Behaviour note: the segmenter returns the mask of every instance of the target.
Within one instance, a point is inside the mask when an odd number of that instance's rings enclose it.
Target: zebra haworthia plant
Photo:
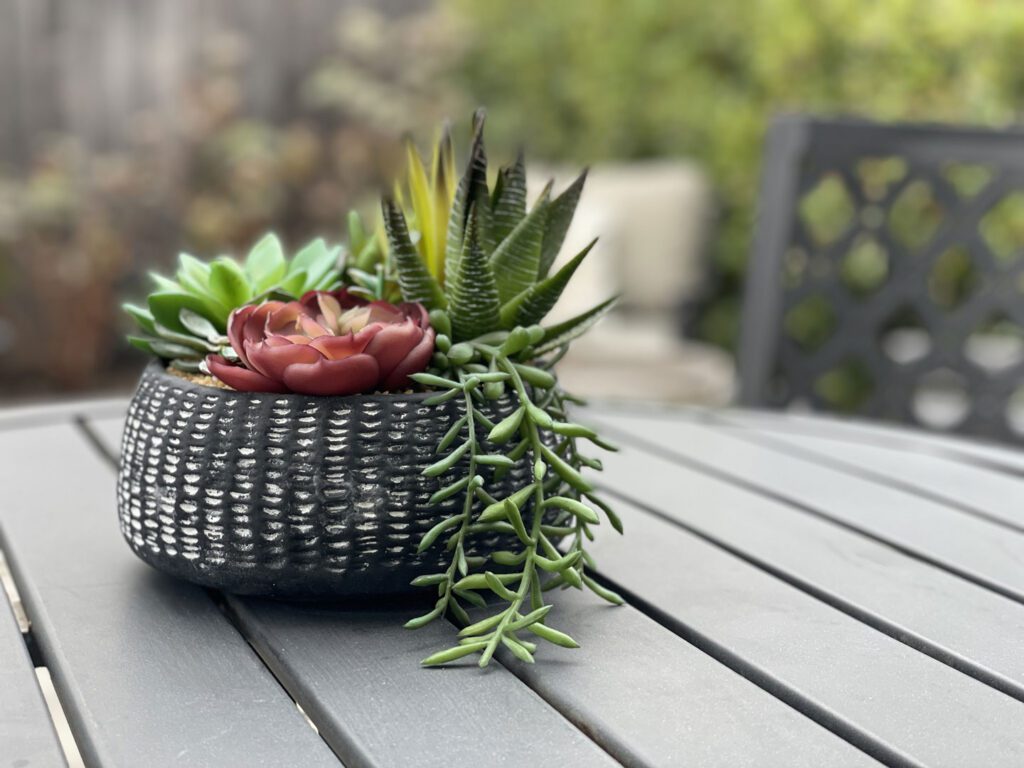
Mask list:
[[[413,584],[437,589],[438,597],[433,609],[406,625],[416,629],[447,613],[462,625],[459,644],[423,659],[426,666],[440,665],[475,653],[484,667],[501,647],[522,661],[533,662],[537,638],[568,648],[578,646],[571,636],[551,626],[544,591],[556,587],[588,588],[611,603],[623,600],[595,580],[588,571],[594,564],[584,546],[603,516],[621,533],[620,521],[582,473],[585,468],[600,470],[600,461],[583,453],[583,441],[613,451],[594,431],[571,420],[566,406],[575,400],[562,390],[551,369],[571,342],[610,309],[613,298],[566,322],[546,327],[539,325],[590,251],[593,242],[556,270],[554,265],[572,219],[587,172],[554,198],[549,183],[528,211],[523,155],[499,170],[493,188],[488,184],[482,112],[476,113],[469,163],[456,188],[450,190],[445,158],[452,156],[447,133],[442,138],[429,180],[417,155],[410,154],[410,216],[393,197],[382,204],[389,262],[404,300],[427,306],[437,337],[432,369],[411,377],[426,388],[440,390],[427,403],[458,399],[463,412],[437,446],[438,460],[424,471],[442,482],[431,504],[464,493],[464,505],[423,536],[419,549],[443,545],[450,554],[444,571],[420,576]],[[532,468],[530,482],[501,499],[490,494],[488,478],[499,478],[523,460]],[[474,534],[506,533],[519,547],[509,551],[476,552],[471,545]],[[515,400],[513,413],[494,424],[484,404],[507,395]],[[492,594],[502,602],[498,608],[483,599]]]

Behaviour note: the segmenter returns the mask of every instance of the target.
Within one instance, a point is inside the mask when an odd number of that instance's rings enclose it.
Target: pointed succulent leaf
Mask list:
[[[433,198],[431,188],[422,159],[412,139],[407,139],[405,143],[407,159],[407,180],[411,204],[415,219],[415,226],[419,234],[417,247],[428,270],[437,279],[442,274],[444,255],[439,244],[433,208]]]
[[[121,308],[134,319],[139,326],[141,328],[148,333],[155,334],[154,319],[151,313],[146,309],[130,303],[124,303]]]
[[[252,248],[245,261],[245,271],[253,287],[253,294],[263,293],[276,285],[285,275],[287,265],[282,245],[277,236],[271,233],[266,235]]]
[[[180,291],[161,291],[151,294],[148,298],[148,307],[156,322],[176,332],[187,333],[187,329],[183,326],[180,320],[180,313],[182,309],[188,309],[204,317],[213,322],[218,331],[224,332],[228,311],[221,308],[212,306],[208,300]]]
[[[384,199],[382,206],[383,218],[391,254],[398,276],[398,280],[403,299],[410,302],[420,302],[429,309],[446,307],[445,297],[437,282],[428,270],[411,240],[402,210],[393,199]]]
[[[526,175],[523,155],[520,150],[514,163],[500,170],[492,201],[492,214],[491,231],[496,244],[500,244],[526,215]]]
[[[487,161],[483,138],[484,116],[483,110],[478,110],[474,115],[474,133],[469,162],[457,188],[451,207],[446,241],[445,274],[450,275],[458,271],[458,263],[463,251],[463,240],[471,207],[477,210],[480,231],[489,227],[490,202],[487,184]]]
[[[432,198],[435,236],[437,240],[437,248],[439,264],[437,275],[439,280],[443,285],[447,245],[447,231],[456,184],[456,174],[454,162],[454,151],[449,127],[446,125],[443,129],[432,158]]]
[[[204,356],[206,352],[200,352],[188,346],[160,339],[154,339],[150,341],[150,346],[153,352],[158,356],[165,359],[195,359]]]
[[[561,323],[545,328],[544,337],[535,350],[538,355],[543,355],[569,343],[583,334],[614,307],[618,300],[618,296],[614,296],[590,309]]]
[[[185,290],[181,284],[175,280],[170,279],[150,270],[149,275],[155,284],[158,291],[179,292]]]
[[[528,326],[540,322],[556,303],[572,276],[596,243],[596,238],[553,275],[530,287],[502,306],[501,311],[501,326],[507,328],[518,326]]]
[[[339,264],[340,246],[328,247],[323,239],[317,238],[305,246],[295,256],[288,267],[288,277],[285,282],[290,283],[291,277],[300,272],[305,272],[305,278],[298,290],[302,292],[310,286],[317,283],[326,275],[334,271],[340,275]]]
[[[561,248],[573,217],[589,170],[585,169],[576,180],[551,202],[547,225],[541,251],[540,267],[537,278],[543,278],[547,276]]]
[[[496,248],[490,258],[490,264],[496,279],[500,299],[504,303],[515,297],[535,284],[540,262],[542,242],[549,209],[548,196],[550,187],[546,187],[530,212]]]
[[[133,346],[147,354],[155,356],[159,356],[153,349],[151,343],[153,339],[142,337],[129,335],[126,340]]]
[[[206,353],[216,351],[216,345],[200,337],[189,332],[181,333],[172,330],[157,323],[155,326],[155,335],[157,340],[174,343],[194,350],[198,353]]]
[[[232,309],[242,306],[252,298],[251,288],[248,279],[240,266],[233,260],[228,257],[219,257],[210,266],[209,285],[215,297],[224,305]]]
[[[178,283],[188,291],[201,296],[212,294],[209,285],[211,266],[186,253],[180,253],[179,258],[179,268],[175,276]]]
[[[501,304],[494,277],[480,243],[480,221],[474,205],[471,210],[466,230],[462,252],[455,272],[449,274],[448,286],[449,304],[448,309],[452,324],[454,340],[459,341],[471,339],[493,330],[498,326]]]
[[[219,341],[223,337],[209,320],[202,316],[186,308],[182,308],[179,313],[179,319],[183,327],[190,333],[212,343]]]
[[[308,276],[305,270],[301,270],[294,272],[290,272],[283,280],[278,287],[281,292],[297,298],[301,297],[306,291]]]

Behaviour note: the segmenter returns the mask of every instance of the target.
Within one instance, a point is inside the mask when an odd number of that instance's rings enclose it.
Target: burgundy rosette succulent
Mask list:
[[[295,302],[272,301],[238,308],[228,320],[228,338],[241,364],[233,364],[220,355],[210,355],[205,359],[211,374],[226,384],[241,391],[327,395],[347,395],[380,390],[399,390],[410,386],[409,375],[424,370],[433,354],[435,334],[424,306],[417,303],[392,304],[381,301],[369,302],[343,290],[331,292],[311,291]]]

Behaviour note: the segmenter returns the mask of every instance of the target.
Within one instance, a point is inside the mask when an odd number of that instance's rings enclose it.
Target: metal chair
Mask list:
[[[739,359],[741,401],[744,405],[832,410],[1024,444],[1024,132],[791,116],[777,119],[769,129],[763,166],[758,221],[747,282]]]

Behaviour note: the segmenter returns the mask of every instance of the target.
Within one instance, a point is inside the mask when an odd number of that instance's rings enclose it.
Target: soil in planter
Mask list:
[[[234,391],[233,388],[212,376],[207,374],[188,372],[179,370],[171,366],[165,366],[166,373],[193,383],[230,391]],[[407,388],[406,390],[392,391],[376,391],[368,394],[378,395],[391,394],[414,394],[417,390]]]
[[[171,366],[167,366],[165,369],[168,374],[185,380],[197,384],[228,390],[232,390],[232,388],[209,374],[195,373],[182,371]]]

